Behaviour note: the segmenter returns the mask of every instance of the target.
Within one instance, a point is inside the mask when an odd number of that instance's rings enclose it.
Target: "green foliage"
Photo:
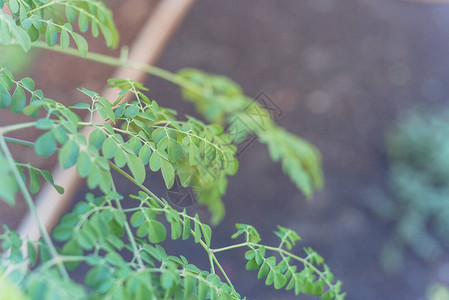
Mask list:
[[[209,121],[215,122],[224,126],[229,125],[232,142],[237,143],[243,140],[250,134],[255,134],[260,142],[267,145],[272,159],[281,162],[284,171],[301,191],[305,194],[307,198],[311,198],[315,189],[321,188],[323,183],[321,168],[321,160],[319,152],[311,145],[302,139],[289,133],[275,124],[266,108],[256,101],[244,95],[241,88],[227,77],[211,75],[195,69],[183,69],[178,74],[189,83],[183,90],[184,98],[194,103],[196,107],[205,117]]]
[[[1,199],[10,204],[14,204],[15,202],[16,193],[20,190],[16,180],[13,176],[11,166],[5,156],[0,152],[0,199]]]
[[[260,236],[256,229],[252,226],[243,224],[236,224],[238,230],[231,238],[236,238],[241,235],[245,235],[246,241],[245,245],[250,249],[244,254],[247,261],[246,270],[258,270],[257,279],[265,279],[265,285],[274,285],[275,289],[285,288],[287,290],[294,290],[296,296],[302,293],[321,296],[321,299],[344,299],[345,294],[341,292],[341,282],[337,281],[333,283],[334,277],[327,265],[323,264],[324,259],[311,248],[304,248],[304,252],[307,254],[306,258],[301,258],[285,250],[284,247],[289,251],[301,239],[294,230],[279,226],[275,233],[281,240],[280,244],[277,248],[259,244],[260,240]],[[277,262],[276,256],[267,256],[267,251],[278,253],[281,261]],[[292,264],[292,260],[302,264],[302,270],[297,265]],[[324,271],[317,270],[319,265],[323,265]]]
[[[6,14],[0,9],[0,44],[7,45],[14,42],[20,45],[25,51],[29,51],[31,47],[31,43],[43,36],[48,46],[53,47],[59,42],[62,49],[67,49],[72,39],[81,53],[86,56],[88,49],[88,45],[84,37],[73,29],[72,25],[78,20],[78,31],[85,34],[90,27],[93,36],[96,37],[101,33],[109,47],[114,47],[118,46],[119,36],[113,21],[111,12],[101,1],[95,0],[57,0],[53,1],[43,0],[8,0],[0,2],[0,8],[3,8],[6,3],[10,9],[12,16]],[[65,16],[61,14],[61,10],[65,11]]]
[[[414,110],[410,111],[388,132],[387,139],[388,154],[390,163],[389,176],[389,182],[391,190],[391,199],[374,199],[371,205],[381,217],[395,223],[395,229],[391,240],[384,249],[383,257],[385,266],[391,268],[394,262],[401,262],[401,253],[404,246],[410,247],[420,258],[427,260],[435,260],[443,251],[443,247],[449,247],[449,209],[447,205],[447,198],[449,194],[449,161],[447,157],[449,150],[449,144],[447,138],[449,131],[449,113],[448,109],[426,111]]]
[[[21,192],[30,210],[36,217],[42,237],[39,241],[31,241],[4,226],[0,239],[0,288],[5,285],[19,287],[20,291],[13,288],[2,289],[2,293],[23,299],[170,299],[241,299],[218,259],[218,253],[242,247],[249,248],[245,255],[248,270],[258,270],[258,278],[277,289],[294,290],[295,294],[315,294],[323,299],[344,299],[340,282],[336,281],[321,257],[310,248],[304,248],[305,258],[289,252],[301,238],[293,230],[279,226],[275,234],[282,240],[277,248],[261,244],[261,238],[255,227],[237,223],[237,231],[231,238],[245,237],[245,242],[214,250],[212,228],[201,220],[198,214],[194,216],[174,208],[168,201],[153,194],[145,185],[148,172],[161,172],[167,189],[172,188],[177,178],[183,187],[200,187],[195,191],[199,202],[208,206],[212,214],[212,223],[217,223],[224,217],[224,207],[221,199],[225,192],[228,177],[237,173],[238,163],[235,157],[238,139],[223,129],[235,115],[249,123],[253,110],[263,109],[257,104],[245,112],[240,111],[250,100],[242,95],[238,87],[225,78],[202,74],[198,71],[183,72],[181,77],[173,74],[164,76],[183,86],[186,97],[194,102],[207,119],[216,123],[210,125],[188,115],[181,121],[174,110],[161,107],[143,93],[148,90],[140,83],[125,79],[109,79],[110,87],[120,89],[119,99],[105,99],[94,91],[79,89],[87,101],[68,107],[43,95],[31,78],[18,79],[3,65],[0,69],[0,109],[8,109],[13,113],[30,116],[31,122],[0,126],[0,199],[14,205],[17,192]],[[82,34],[90,28],[95,37],[101,32],[109,46],[115,46],[118,38],[110,11],[98,0],[0,0],[0,8],[8,4],[13,17],[0,12],[0,44],[16,43],[28,50],[39,36],[44,36],[48,47],[52,47],[59,42],[62,50],[68,48],[72,37],[83,56],[87,54],[87,41],[71,28],[76,20]],[[16,161],[8,147],[9,143],[32,147],[40,158],[55,156],[62,168],[75,168],[80,178],[85,178],[89,189],[99,189],[101,195],[96,197],[89,193],[84,201],[78,202],[70,213],[65,214],[50,235],[40,220],[31,196],[40,191],[42,179],[51,184],[62,194],[64,189],[54,184],[50,172],[36,168],[29,163]],[[276,126],[269,117],[265,117],[266,127],[257,129],[254,120],[250,127],[269,148],[272,158],[281,162],[284,170],[308,197],[322,184],[319,154],[311,145]],[[203,249],[211,270],[202,270],[189,262],[185,256],[171,256],[163,246],[168,238],[183,241],[190,239]],[[123,195],[114,187],[113,170],[139,188],[137,195]],[[34,141],[17,140],[8,135],[15,131],[30,128],[40,131],[40,136]],[[72,274],[86,270],[83,284],[74,280]],[[138,204],[124,209],[123,204],[132,198]],[[213,95],[205,93],[212,81],[214,85]],[[87,138],[80,132],[87,128],[91,131]],[[201,92],[191,96],[188,87]],[[90,117],[84,122],[78,112]],[[53,241],[58,241],[63,246],[56,248]],[[192,78],[198,74],[204,77],[199,80]],[[127,102],[121,102],[126,95],[131,99]],[[94,121],[97,113],[102,121]],[[250,130],[237,137],[243,138]],[[212,103],[215,97],[219,106]]]

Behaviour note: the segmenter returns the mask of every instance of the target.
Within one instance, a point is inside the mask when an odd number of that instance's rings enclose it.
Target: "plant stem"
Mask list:
[[[136,258],[140,269],[145,269],[145,265],[144,264],[138,248],[136,242],[134,238],[134,236],[128,223],[128,221],[127,220],[124,224],[125,229],[131,243],[131,245],[133,249],[134,255]],[[116,200],[116,204],[119,209],[122,210],[123,210],[122,206],[121,205],[120,200]]]
[[[9,132],[13,131],[27,128],[35,126],[36,122],[30,122],[26,123],[23,123],[11,125],[10,126],[0,127],[0,134],[2,135]]]
[[[111,167],[113,169],[129,180],[143,191],[148,194],[155,199],[164,207],[166,206],[166,203],[160,199],[152,192],[147,188],[141,184],[140,184],[131,176],[113,163],[109,161],[109,164]]]
[[[210,250],[214,253],[216,253],[233,249],[243,247],[250,246],[250,243],[246,242],[238,244],[237,244],[221,248],[216,249],[212,249]]]
[[[126,220],[124,224],[125,230],[131,243],[131,245],[133,249],[134,256],[137,260],[138,265],[141,270],[145,269],[145,265],[144,264],[135,240],[134,236],[127,220]],[[122,211],[123,211],[123,207],[121,205],[120,200],[115,200],[117,207]],[[112,180],[112,186],[114,191],[116,192],[116,188],[114,183]]]
[[[5,142],[19,145],[23,146],[32,147],[32,149],[35,145],[35,143],[19,139],[8,137],[4,137]]]
[[[235,290],[235,289],[231,281],[227,275],[223,268],[214,254],[212,252],[212,256],[213,260],[216,264],[225,278],[230,287],[234,290]]]
[[[208,251],[208,255],[209,261],[211,268],[211,273],[215,274],[214,262],[213,261],[214,256],[212,252]]]
[[[182,87],[200,95],[203,95],[203,90],[197,85],[189,81],[178,75],[161,68],[155,66],[139,63],[134,61],[126,60],[103,54],[89,52],[84,58],[77,49],[73,48],[63,49],[57,45],[50,47],[44,42],[40,41],[36,41],[31,44],[32,47],[42,49],[63,53],[108,65],[119,67],[127,67],[139,70],[158,77],[166,80]]]
[[[323,279],[330,288],[334,285],[332,283],[328,281],[324,276],[323,278],[322,272],[311,263],[307,260],[291,253],[279,247],[275,247],[248,242],[244,242],[244,243],[237,244],[221,248],[215,249],[210,249],[211,252],[216,253],[242,247],[263,247],[274,252],[278,252],[279,254],[283,254],[293,258],[294,259],[306,265],[319,275],[319,277]]]
[[[111,162],[109,162],[111,168],[115,170],[123,176],[129,180],[143,191],[148,194],[152,197],[162,205],[162,207],[166,207],[168,205],[143,185],[138,183],[134,178],[127,173]],[[235,289],[231,281],[222,267],[215,256],[213,251],[205,244],[203,240],[200,239],[199,244],[204,248],[208,255],[211,266],[211,272],[214,273],[214,267],[212,261],[216,264],[222,273],[230,287],[234,290]],[[193,230],[190,231],[194,234]]]
[[[59,256],[45,227],[38,215],[36,208],[25,184],[14,162],[14,160],[9,150],[4,138],[0,132],[0,146],[3,152],[6,157],[14,175],[21,191],[30,210],[37,223],[38,227],[40,231],[44,241],[48,248],[53,258],[58,258]],[[64,278],[69,279],[69,276],[63,264],[59,263],[57,265],[59,270],[61,274]]]

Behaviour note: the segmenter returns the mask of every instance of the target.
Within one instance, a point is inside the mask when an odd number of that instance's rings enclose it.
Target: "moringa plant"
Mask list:
[[[210,124],[189,116],[180,119],[174,110],[161,107],[147,96],[147,89],[140,83],[127,79],[109,79],[109,86],[121,90],[118,99],[106,99],[94,91],[80,89],[80,95],[85,101],[69,107],[46,97],[30,77],[18,79],[4,66],[0,66],[0,109],[29,116],[29,122],[0,126],[0,198],[11,205],[15,205],[17,193],[21,193],[38,224],[42,238],[37,242],[21,236],[4,225],[0,238],[0,299],[242,299],[218,259],[222,252],[245,247],[246,269],[257,271],[257,277],[277,289],[293,290],[295,295],[302,293],[316,295],[324,299],[344,299],[340,281],[336,281],[320,255],[310,248],[304,248],[304,257],[291,252],[300,238],[293,230],[279,226],[275,234],[281,239],[277,246],[265,245],[256,229],[252,225],[236,224],[237,232],[231,237],[242,241],[223,248],[213,248],[212,229],[196,215],[190,215],[163,198],[157,196],[144,185],[147,172],[161,172],[167,189],[171,189],[177,179],[183,187],[200,187],[202,191],[194,190],[199,203],[207,206],[212,214],[211,222],[216,225],[225,215],[222,198],[226,190],[228,177],[237,173],[236,144],[250,134],[256,135],[261,143],[266,144],[273,160],[281,162],[284,171],[308,198],[322,185],[319,153],[312,145],[277,126],[263,107],[244,95],[240,87],[225,77],[210,75],[197,70],[186,69],[174,74],[158,68],[108,56],[88,52],[88,44],[82,35],[90,28],[94,37],[101,34],[110,48],[118,45],[118,34],[110,11],[99,0],[0,0],[0,44],[20,47],[27,51],[34,47],[57,51],[112,65],[123,65],[140,69],[170,81],[181,87],[184,98],[192,103]],[[63,194],[63,189],[54,183],[50,171],[38,169],[28,161],[15,160],[10,150],[10,143],[33,148],[41,158],[57,155],[59,164],[64,168],[75,167],[79,176],[86,179],[88,188],[101,192],[100,197],[90,193],[62,218],[52,232],[48,232],[37,213],[32,196],[40,191],[42,181],[46,181]],[[211,269],[203,270],[188,262],[185,256],[172,256],[163,243],[168,234],[171,239],[193,239],[203,251]],[[115,187],[113,173],[125,178],[140,190],[135,195],[122,195]],[[19,130],[38,130],[42,134],[34,141],[14,139],[14,132]],[[237,121],[241,121],[237,136],[224,129]],[[85,273],[84,282],[73,279],[80,271]],[[86,138],[81,132],[87,128],[90,132]],[[131,201],[137,204],[130,207],[123,204]],[[69,48],[73,40],[77,48]],[[7,4],[10,13],[4,12]],[[125,103],[125,96],[132,100]],[[79,30],[74,30],[75,21]]]

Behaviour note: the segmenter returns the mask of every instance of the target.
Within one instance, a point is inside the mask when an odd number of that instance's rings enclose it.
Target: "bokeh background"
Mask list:
[[[229,245],[235,222],[251,224],[258,229],[266,243],[277,243],[277,239],[272,233],[278,224],[296,230],[302,238],[302,245],[311,246],[323,255],[336,277],[342,280],[349,299],[449,299],[448,293],[443,287],[436,289],[434,284],[449,285],[449,253],[443,234],[449,227],[442,221],[436,225],[436,211],[448,210],[449,196],[445,186],[445,174],[439,175],[436,185],[432,176],[420,178],[449,160],[449,114],[438,114],[448,109],[449,91],[449,5],[427,4],[396,0],[281,0],[254,0],[238,1],[198,0],[162,55],[159,66],[174,71],[186,67],[194,67],[209,72],[228,76],[240,84],[248,96],[255,97],[263,91],[284,111],[276,122],[314,144],[322,153],[326,185],[309,203],[282,172],[280,165],[272,162],[265,147],[255,142],[242,154],[239,173],[231,179],[225,199],[227,217],[214,231],[214,242],[217,247]],[[74,87],[83,86],[99,90],[104,82],[94,80],[111,70],[97,66],[84,66],[60,56],[52,55],[51,63],[28,67],[24,72],[30,74],[49,90],[52,97],[79,100]],[[243,249],[221,256],[225,268],[240,293],[256,299],[293,299],[292,293],[272,290],[256,279],[256,272],[244,271]],[[156,78],[149,78],[146,84],[150,89],[149,96],[161,105],[177,109],[180,114],[197,115],[192,106],[182,101],[177,87]],[[152,9],[151,1],[136,1],[140,4],[119,20],[122,35],[129,44],[139,27],[136,13]],[[173,244],[173,252],[186,252],[192,262],[202,265],[205,257],[197,253],[195,244]],[[400,173],[391,171],[397,165],[409,167],[402,187],[395,184]],[[159,194],[164,195],[162,179],[153,174],[149,183]],[[419,117],[422,111],[428,113],[423,121],[408,126],[405,120],[411,116]],[[198,211],[207,219],[205,208],[194,206],[188,210]],[[433,149],[442,155],[437,159],[427,159]],[[65,70],[67,84],[59,83],[61,70]],[[391,155],[391,145],[398,146],[398,156]],[[426,205],[431,197],[437,197],[431,209]],[[119,188],[132,192],[132,188],[123,182]],[[417,158],[423,159],[425,167],[414,165]],[[408,130],[397,132],[398,124],[405,124]],[[91,67],[94,73],[82,73],[83,67]],[[414,218],[404,219],[413,207]],[[412,201],[403,194],[421,196]],[[111,1],[118,11],[123,8],[115,1]],[[430,125],[435,117],[439,122],[437,127]],[[418,150],[410,154],[411,145]],[[10,216],[9,223],[18,224]],[[394,136],[387,143],[386,135]],[[5,212],[1,218],[8,220]],[[405,142],[397,143],[404,136]]]

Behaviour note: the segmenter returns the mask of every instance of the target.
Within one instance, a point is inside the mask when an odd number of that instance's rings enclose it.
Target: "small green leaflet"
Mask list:
[[[73,140],[69,140],[62,148],[60,152],[58,157],[60,163],[63,168],[69,168],[75,165],[77,161],[79,152],[79,147]]]
[[[11,102],[11,96],[8,90],[6,90],[1,84],[0,87],[0,109],[3,109],[9,106]]]
[[[80,35],[80,34],[73,32],[72,35],[73,38],[83,58],[84,57],[87,55],[88,49],[88,44],[85,38]]]
[[[163,224],[155,220],[150,220],[147,222],[148,230],[148,238],[151,243],[155,243],[156,244],[161,242],[165,240],[166,236],[166,230]]]
[[[40,181],[39,174],[37,171],[30,167],[29,169],[28,167],[29,173],[29,182],[30,180],[29,188],[31,193],[34,194],[38,192],[39,192],[41,186]]]
[[[143,183],[145,179],[145,169],[144,165],[140,159],[136,155],[127,153],[127,163],[133,175],[133,176],[139,184]]]
[[[26,104],[26,95],[24,89],[20,86],[18,86],[13,94],[11,104],[11,111],[14,113],[21,113],[24,108]]]
[[[116,153],[118,148],[117,142],[113,139],[111,138],[109,138],[105,140],[102,146],[102,148],[103,156],[108,159],[110,159],[115,156]]]
[[[44,157],[48,157],[52,155],[56,150],[56,142],[52,132],[47,132],[42,135],[36,140],[35,149],[36,152],[39,156]]]
[[[84,151],[81,151],[79,154],[76,164],[77,171],[79,175],[79,176],[83,178],[88,176],[92,169],[92,162],[88,153]]]
[[[52,47],[53,46],[57,43],[58,39],[58,33],[55,26],[51,23],[49,23],[46,30],[46,41],[48,45],[48,46]]]
[[[162,175],[164,179],[167,189],[169,189],[173,186],[175,177],[175,173],[172,164],[164,159],[160,159],[161,165],[161,169]],[[155,155],[152,156],[152,157],[153,158]]]

